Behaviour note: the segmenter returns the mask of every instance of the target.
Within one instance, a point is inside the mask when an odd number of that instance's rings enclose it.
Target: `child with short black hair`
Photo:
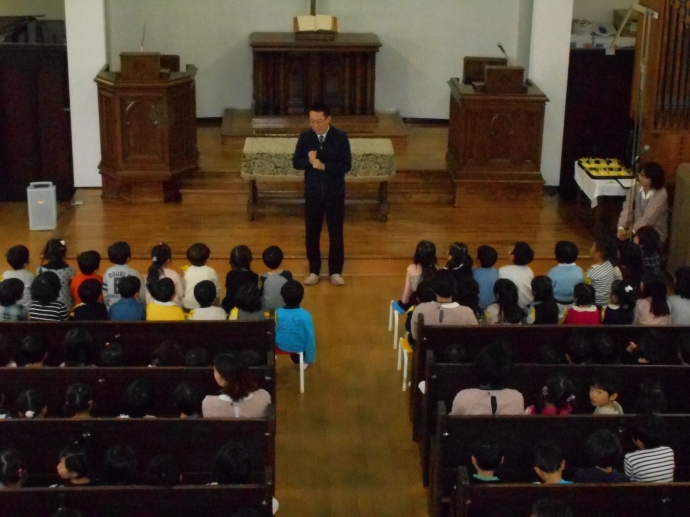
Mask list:
[[[73,317],[75,321],[108,321],[108,310],[106,306],[99,301],[102,294],[102,282],[93,278],[91,278],[82,282],[78,290],[78,294],[82,301],[79,305],[74,308]]]
[[[63,340],[63,363],[59,366],[64,367],[84,367],[90,364],[89,356],[90,357],[93,344],[93,337],[90,332],[82,328],[73,328],[66,333]]]
[[[471,460],[476,472],[470,479],[470,483],[483,484],[488,484],[501,482],[499,478],[495,476],[495,472],[505,460],[500,446],[497,441],[486,437],[475,441],[472,447],[472,453]]]
[[[602,308],[602,324],[613,325],[629,325],[633,323],[635,306],[637,299],[634,288],[630,284],[623,280],[615,280],[612,285],[610,299],[608,304]]]
[[[189,349],[185,354],[184,359],[184,366],[189,367],[205,367],[211,365],[211,360],[210,355],[206,349],[199,347]]]
[[[666,428],[665,422],[657,415],[649,414],[636,416],[631,431],[632,441],[639,450],[626,454],[624,460],[624,469],[627,476],[634,482],[672,482],[675,468],[674,452],[671,448],[663,445]]]
[[[37,389],[29,389],[21,392],[16,400],[15,407],[17,411],[17,417],[24,419],[39,419],[44,418],[47,412],[47,404],[45,403],[43,395]]]
[[[498,270],[494,267],[498,259],[498,255],[496,251],[493,247],[486,245],[478,246],[477,253],[477,261],[479,265],[472,271],[474,279],[476,280],[480,288],[479,301],[481,307],[485,309],[496,301],[493,288],[496,281],[499,277]]]
[[[57,466],[57,472],[62,482],[52,487],[74,487],[93,486],[97,484],[91,479],[91,463],[86,448],[81,445],[75,443],[67,446],[62,449],[59,454],[59,462]]]
[[[178,303],[175,302],[176,291],[175,290],[175,285],[172,279],[165,277],[157,280],[151,285],[153,292],[154,301],[148,304],[146,308],[146,321],[185,321],[185,315]]]
[[[28,248],[23,245],[17,245],[10,248],[6,253],[6,259],[12,270],[8,270],[2,273],[0,280],[4,280],[14,278],[21,280],[24,286],[24,290],[19,304],[23,306],[28,310],[31,304],[31,296],[30,292],[31,286],[35,276],[25,268],[29,265],[30,254]]]
[[[547,276],[540,275],[533,278],[531,285],[533,296],[533,302],[529,304],[526,310],[527,314],[525,319],[525,323],[530,324],[558,324],[560,311],[559,306],[554,296],[553,291],[552,280]]]
[[[566,359],[569,364],[585,364],[591,362],[592,350],[592,343],[588,338],[579,332],[575,332],[566,340]]]
[[[601,324],[600,308],[595,303],[595,299],[596,295],[595,290],[592,286],[584,283],[578,283],[574,289],[574,296],[575,302],[568,310],[564,320],[564,324],[577,325],[597,325]]]
[[[226,320],[228,316],[226,312],[221,308],[213,305],[218,298],[219,290],[212,280],[202,280],[197,282],[194,288],[194,296],[197,303],[197,308],[192,309],[188,316],[188,320],[222,321]]]
[[[570,241],[560,241],[556,244],[554,253],[555,257],[559,264],[549,271],[547,276],[552,280],[554,296],[559,306],[563,318],[567,309],[573,302],[574,298],[574,286],[584,281],[584,271],[576,263],[579,252],[577,245]]]
[[[251,263],[253,259],[251,250],[246,245],[238,245],[233,248],[230,255],[230,260],[231,270],[227,273],[225,282],[226,294],[222,302],[223,309],[229,314],[236,305],[235,299],[239,288],[246,283],[258,284],[259,276],[251,270]]]
[[[616,364],[620,363],[619,348],[617,344],[611,336],[603,333],[597,333],[592,338],[592,363],[601,365]]]
[[[623,454],[622,446],[617,436],[610,429],[599,429],[590,435],[586,442],[586,448],[593,466],[588,468],[580,469],[575,473],[573,480],[577,483],[619,483],[629,481],[629,477],[615,469],[620,464]]]
[[[257,284],[248,283],[241,286],[237,291],[235,302],[236,307],[231,312],[229,316],[229,320],[246,321],[263,321],[267,318],[262,309],[261,293]]]
[[[660,236],[657,230],[651,226],[643,226],[637,230],[633,241],[640,245],[642,263],[645,272],[650,271],[660,272],[662,269],[662,261],[659,253],[659,249],[661,242]]]
[[[515,243],[510,255],[512,265],[503,266],[498,271],[499,278],[511,280],[517,287],[519,296],[518,301],[519,306],[524,310],[533,300],[531,284],[534,274],[528,265],[534,260],[534,253],[531,247],[525,242],[519,241]]]
[[[68,319],[69,313],[66,305],[58,300],[61,288],[60,279],[53,272],[47,271],[38,275],[34,280],[31,287],[32,303],[29,312],[29,319],[36,321],[63,321]]]
[[[90,412],[93,407],[93,396],[92,389],[87,385],[80,383],[76,383],[69,386],[65,394],[65,408],[66,416],[72,419],[79,420],[88,419],[92,418]]]
[[[534,469],[541,481],[537,483],[546,484],[569,484],[573,482],[563,480],[562,475],[566,465],[561,448],[555,443],[551,441],[543,441],[538,443],[534,450]]]
[[[261,276],[259,280],[259,286],[261,293],[263,310],[268,311],[271,315],[274,314],[276,309],[284,306],[284,302],[280,293],[282,286],[288,281],[293,279],[291,272],[282,269],[281,266],[283,259],[283,251],[277,246],[270,246],[263,251],[262,259],[269,271]]]
[[[74,268],[65,262],[67,248],[64,240],[56,239],[49,239],[43,251],[41,263],[37,269],[37,275],[49,271],[55,274],[58,278],[60,282],[60,289],[58,299],[61,302],[70,310],[74,305],[74,300],[70,293],[70,283],[75,274]]]
[[[82,302],[78,292],[79,287],[85,280],[94,279],[99,282],[99,287],[102,287],[103,277],[97,273],[100,266],[101,256],[99,251],[91,250],[80,253],[77,257],[77,261],[80,272],[73,277],[70,284],[70,292],[76,306]]]
[[[666,396],[658,379],[652,378],[646,378],[640,385],[640,389],[635,404],[634,409],[636,414],[647,414],[649,413],[664,414],[668,413],[668,404]]]
[[[215,288],[216,298],[210,303],[213,305],[220,302],[220,298],[221,288],[217,272],[207,264],[211,251],[208,246],[202,243],[195,243],[187,249],[186,256],[191,265],[187,267],[183,273],[182,282],[184,293],[182,299],[182,305],[185,310],[193,310],[199,308],[199,303],[195,295],[195,289],[199,282],[204,281],[208,281],[212,282]]]
[[[615,269],[612,262],[615,256],[615,248],[613,243],[610,238],[604,237],[599,237],[594,242],[590,250],[590,256],[595,263],[587,270],[585,280],[587,283],[591,284],[595,292],[595,299],[594,303],[599,307],[603,307],[608,301],[611,293],[611,288],[612,284],[615,279]]]
[[[136,484],[138,480],[138,463],[136,454],[132,448],[128,445],[122,443],[113,446],[106,450],[102,470],[103,484],[108,485],[116,485],[123,486]]]
[[[125,359],[124,350],[121,344],[116,342],[111,343],[106,343],[100,351],[98,364],[102,367],[120,367],[125,365]]]
[[[124,395],[122,405],[123,412],[118,418],[155,418],[151,413],[151,408],[153,404],[154,394],[153,384],[147,379],[140,378],[133,381],[127,388]]]
[[[612,372],[608,370],[599,370],[592,378],[590,385],[590,402],[595,408],[594,414],[601,415],[619,415],[623,414],[623,409],[616,399],[618,398],[619,381],[616,375]]]
[[[24,286],[22,281],[17,278],[9,278],[0,282],[0,321],[28,321],[28,310],[23,306],[19,304],[24,291]]]
[[[190,418],[197,419],[202,417],[202,403],[205,397],[204,391],[198,386],[194,384],[183,383],[177,386],[174,392],[174,399],[175,407],[180,414],[179,418]]]
[[[130,276],[135,277],[141,281],[141,277],[138,271],[132,268],[128,264],[131,259],[131,250],[130,245],[126,242],[120,241],[111,245],[108,249],[108,258],[113,265],[104,272],[103,287],[104,304],[109,308],[121,298],[119,287],[119,283],[122,278]]]
[[[526,414],[557,415],[567,415],[572,414],[574,410],[575,392],[575,386],[571,379],[561,372],[556,371],[549,375],[539,395],[539,401],[537,405],[529,406],[526,410]]]
[[[24,360],[24,367],[35,368],[43,367],[48,355],[48,347],[43,341],[33,336],[26,336],[21,342],[19,351]]]
[[[312,318],[309,312],[300,307],[304,294],[304,289],[300,281],[292,280],[285,283],[281,289],[281,294],[286,306],[277,309],[275,314],[276,322],[275,339],[277,349],[291,354],[293,362],[299,363],[298,354],[304,353],[305,368],[315,360],[315,336]]]
[[[140,298],[141,282],[140,278],[136,276],[124,276],[119,279],[117,284],[120,298],[111,305],[109,309],[109,317],[111,321],[140,321],[146,318],[145,307],[141,302]]]
[[[160,343],[153,351],[151,361],[149,365],[151,367],[179,367],[183,366],[184,362],[182,351],[178,343],[169,339]]]

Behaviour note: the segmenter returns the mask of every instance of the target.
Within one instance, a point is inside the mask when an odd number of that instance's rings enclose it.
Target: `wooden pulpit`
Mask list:
[[[544,183],[540,171],[546,95],[534,85],[524,81],[524,68],[506,66],[506,59],[497,58],[466,57],[464,65],[465,75],[462,82],[457,77],[448,81],[451,89],[447,162],[455,183],[454,207],[472,203],[475,199],[486,199],[487,193],[498,201],[505,199],[530,203],[539,203]]]
[[[98,87],[101,151],[99,169],[103,183],[102,195],[106,198],[120,198],[133,202],[174,202],[180,200],[178,179],[182,174],[197,170],[195,74],[196,69],[192,64],[182,73],[179,68],[179,56],[143,53],[121,53],[121,72],[112,72],[106,65],[95,78]]]

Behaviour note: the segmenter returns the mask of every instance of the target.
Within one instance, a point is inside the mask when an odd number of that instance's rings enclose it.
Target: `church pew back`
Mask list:
[[[152,458],[161,454],[173,455],[182,472],[194,479],[198,473],[209,473],[213,470],[216,453],[227,442],[231,440],[242,442],[248,450],[253,471],[262,473],[267,466],[275,472],[275,413],[272,405],[270,415],[261,419],[172,419],[165,418],[147,419],[94,419],[86,420],[42,419],[33,420],[13,419],[0,422],[0,450],[15,448],[23,452],[29,475],[28,484],[44,486],[47,482],[57,482],[55,471],[60,450],[65,446],[80,439],[89,451],[95,472],[100,472],[105,452],[109,447],[121,443],[129,444],[136,451],[140,472],[144,471]]]
[[[599,325],[595,326],[535,325],[456,326],[432,326],[424,325],[422,317],[420,324],[418,345],[413,355],[411,379],[412,387],[417,386],[424,377],[427,350],[434,352],[434,357],[441,357],[445,349],[452,344],[462,345],[470,362],[479,350],[492,341],[502,341],[510,343],[516,363],[533,363],[537,360],[539,349],[542,345],[549,345],[565,356],[567,341],[575,332],[590,338],[600,333],[611,337],[618,346],[622,356],[626,346],[632,341],[637,341],[642,333],[652,330],[662,333],[669,350],[663,355],[669,359],[664,363],[671,364],[679,364],[674,351],[675,342],[680,335],[690,333],[690,328],[681,326],[656,327]],[[416,442],[421,438],[422,420],[420,390],[410,389],[410,415],[413,421],[413,438]]]
[[[458,472],[457,489],[453,498],[454,508],[453,517],[523,517],[531,514],[532,507],[536,501],[547,498],[563,500],[573,511],[575,516],[642,517],[657,515],[668,517],[685,517],[690,505],[690,483],[653,484],[637,483],[604,484],[542,485],[509,484],[481,485],[470,484],[468,471],[463,467]]]
[[[124,347],[126,366],[146,366],[150,363],[153,350],[163,341],[170,340],[176,341],[184,353],[191,348],[200,347],[209,351],[211,357],[223,351],[252,350],[263,360],[268,352],[273,350],[275,323],[271,319],[263,322],[195,321],[173,322],[0,322],[0,333],[10,337],[16,346],[23,337],[31,335],[44,341],[49,349],[47,364],[55,367],[63,362],[62,342],[66,333],[73,328],[82,328],[90,332],[94,339],[94,348],[90,362],[96,362],[98,348],[108,342],[118,342]]]
[[[0,490],[0,514],[15,517],[49,517],[60,507],[78,510],[85,516],[112,517],[185,517],[196,515],[207,517],[228,517],[243,509],[254,509],[256,517],[268,517],[272,515],[271,499],[273,487],[269,468],[260,483],[244,485],[204,486],[178,486],[171,488],[137,486],[115,487],[61,488],[26,488],[19,490]]]
[[[173,368],[126,367],[118,368],[85,367],[81,368],[59,368],[45,367],[40,369],[28,368],[0,368],[0,392],[6,397],[4,406],[16,417],[15,404],[18,395],[25,389],[33,388],[41,392],[48,407],[47,416],[58,418],[64,416],[65,393],[68,387],[75,383],[82,383],[92,388],[94,404],[93,416],[116,417],[122,412],[121,402],[128,386],[136,379],[144,379],[150,381],[154,390],[154,399],[151,413],[156,416],[176,417],[180,415],[175,408],[173,394],[177,386],[182,383],[196,384],[208,395],[219,395],[219,388],[214,379],[212,368],[191,368],[187,367]],[[250,368],[251,375],[259,387],[269,392],[275,405],[276,390],[274,356],[270,353],[268,359],[269,366],[259,366]]]
[[[591,466],[585,448],[586,438],[598,429],[606,428],[617,434],[626,453],[635,450],[627,430],[635,417],[631,415],[611,416],[578,415],[566,416],[449,416],[443,403],[439,401],[436,433],[432,439],[429,501],[430,515],[437,515],[443,498],[451,496],[459,465],[471,467],[471,447],[477,439],[492,436],[502,447],[505,459],[498,475],[506,481],[531,483],[538,480],[533,470],[533,447],[541,440],[553,440],[562,448],[566,464],[565,479],[570,479],[576,469]],[[674,451],[676,468],[675,479],[679,481],[690,481],[690,443],[686,440],[690,432],[690,415],[663,415],[669,429],[665,441]]]
[[[690,367],[683,366],[633,365],[610,365],[606,366],[586,365],[547,365],[517,364],[507,386],[521,392],[525,398],[526,405],[538,404],[541,391],[549,374],[555,371],[560,371],[569,377],[576,386],[576,397],[574,403],[577,413],[592,413],[594,409],[589,402],[589,384],[594,373],[602,369],[613,371],[620,380],[619,401],[626,412],[632,413],[638,396],[640,384],[646,379],[654,378],[659,381],[668,401],[668,413],[679,413],[690,414]],[[428,484],[428,470],[431,436],[435,433],[437,403],[443,401],[449,412],[456,394],[461,390],[479,386],[471,364],[460,364],[436,363],[432,352],[428,350],[425,380],[426,391],[422,398],[423,425],[420,444],[424,482]]]

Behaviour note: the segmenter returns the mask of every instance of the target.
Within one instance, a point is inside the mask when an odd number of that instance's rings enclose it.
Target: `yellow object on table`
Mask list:
[[[581,158],[577,163],[589,176],[596,179],[599,178],[630,178],[634,177],[633,171],[627,167],[617,159],[593,158]]]

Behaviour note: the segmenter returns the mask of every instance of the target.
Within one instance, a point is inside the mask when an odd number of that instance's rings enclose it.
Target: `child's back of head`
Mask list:
[[[141,287],[141,280],[135,276],[128,275],[121,278],[117,281],[118,292],[122,298],[126,299],[130,298],[134,298],[140,291]]]
[[[611,301],[614,303],[627,310],[633,310],[635,306],[637,299],[634,288],[627,282],[621,279],[613,281],[611,289]]]
[[[165,340],[155,348],[152,354],[151,365],[159,367],[176,367],[183,366],[184,360],[181,349],[175,340]]]
[[[65,367],[80,367],[88,365],[94,340],[90,332],[82,328],[73,328],[66,333],[63,342],[63,359]]]
[[[579,250],[576,244],[570,241],[559,241],[555,247],[555,257],[557,261],[561,264],[571,264],[575,263],[578,257]]]
[[[6,258],[8,263],[12,269],[16,271],[24,268],[29,262],[29,257],[30,253],[27,247],[23,245],[17,245],[10,248],[6,253]]]
[[[174,283],[172,279],[165,277],[167,278],[161,278],[155,281],[152,286],[152,294],[154,298],[157,302],[164,303],[170,302],[174,298],[175,294],[175,287]]]
[[[101,256],[99,252],[94,250],[91,250],[80,253],[77,257],[77,261],[80,272],[85,275],[90,275],[97,271],[100,266]]]
[[[304,289],[301,283],[296,280],[289,280],[281,288],[281,295],[285,303],[285,308],[291,309],[299,307],[304,296]]]
[[[573,293],[575,305],[579,307],[586,307],[594,305],[596,299],[596,295],[594,287],[583,282],[575,285]]]
[[[64,240],[52,238],[48,240],[42,254],[42,262],[55,263],[63,263],[66,256],[66,244]]]
[[[667,427],[666,423],[659,415],[653,414],[644,414],[636,416],[633,422],[631,430],[631,437],[639,448],[644,449],[650,449],[659,447],[663,445]]]
[[[35,364],[44,361],[48,353],[48,349],[45,343],[40,339],[33,336],[28,336],[21,340],[20,352],[24,359],[26,364]]]
[[[176,461],[171,455],[162,454],[154,457],[148,464],[146,473],[147,481],[153,485],[163,487],[172,487],[180,482],[181,471]]]
[[[481,245],[477,250],[477,260],[481,268],[492,268],[496,263],[498,259],[498,255],[496,250],[492,247],[487,245]]]
[[[147,379],[140,378],[132,382],[126,390],[123,399],[123,409],[125,414],[132,418],[142,418],[150,415],[151,409],[153,403],[154,395],[153,384]]]
[[[180,415],[191,416],[195,415],[200,416],[202,411],[202,402],[205,396],[203,390],[198,386],[194,384],[183,383],[177,386],[174,393],[174,398],[175,406]]]
[[[538,443],[534,449],[534,467],[540,469],[543,473],[552,474],[562,470],[564,461],[563,453],[559,445],[552,441],[545,440]]]
[[[78,294],[83,303],[88,304],[92,304],[97,303],[101,295],[102,291],[102,283],[95,279],[91,278],[86,280],[80,284],[78,290]]]
[[[281,249],[277,246],[270,246],[265,249],[262,255],[262,259],[266,267],[271,270],[277,270],[281,266],[283,259],[283,253]]]
[[[540,400],[539,411],[541,413],[569,414],[573,412],[573,407],[575,399],[575,386],[571,379],[562,372],[554,372],[548,376],[542,390]]]
[[[212,306],[217,297],[217,290],[215,284],[209,280],[204,280],[197,283],[194,288],[194,296],[200,307],[205,308]]]
[[[474,442],[472,446],[472,454],[473,462],[477,468],[483,471],[494,471],[500,466],[503,461],[503,452],[499,444],[494,438],[484,437]]]
[[[566,344],[567,358],[571,364],[584,364],[590,362],[591,356],[592,344],[583,334],[576,332],[571,335],[567,340]]]
[[[244,270],[251,271],[251,263],[253,259],[252,253],[249,247],[245,245],[238,245],[231,250],[230,259],[229,261],[232,269],[235,270]]]
[[[522,266],[526,266],[532,262],[534,258],[534,253],[531,247],[527,243],[520,241],[515,243],[511,254],[514,265]]]
[[[210,256],[210,250],[208,246],[202,243],[195,243],[188,248],[186,255],[188,260],[192,266],[198,267],[205,266]]]
[[[106,343],[100,351],[99,354],[99,366],[104,367],[119,367],[124,366],[125,361],[124,350],[121,344],[116,342]]]
[[[660,236],[657,230],[651,226],[643,226],[637,230],[635,235],[639,240],[640,247],[647,253],[657,253],[661,242]]]
[[[126,242],[120,241],[111,245],[108,249],[108,257],[111,262],[116,265],[124,265],[130,260],[131,256],[131,250],[130,245]]]
[[[251,474],[250,456],[248,450],[241,442],[229,441],[219,450],[216,456],[215,469],[215,476],[218,484],[242,484],[248,482]]]
[[[24,284],[20,279],[14,278],[9,278],[0,282],[0,305],[4,307],[9,307],[16,304],[22,298],[24,291]]]
[[[659,381],[653,378],[648,378],[643,381],[640,386],[640,390],[635,405],[635,412],[638,414],[649,414],[647,413],[663,414],[668,413],[668,406],[667,399]]]
[[[593,364],[615,364],[619,363],[619,347],[610,335],[603,333],[597,333],[592,338],[592,349],[591,360]]]
[[[59,296],[61,288],[61,283],[59,278],[53,271],[45,271],[37,275],[31,285],[31,296],[33,300],[43,305],[47,305],[56,301]]]
[[[454,242],[449,247],[448,253],[449,259],[446,265],[446,269],[456,269],[462,267],[471,269],[473,265],[473,261],[469,253],[469,249],[466,244],[459,242]]]
[[[250,313],[261,311],[262,308],[261,293],[257,285],[253,283],[246,283],[240,287],[237,291],[236,299],[235,303],[238,309],[245,312]]]
[[[619,439],[610,429],[599,429],[590,435],[586,442],[586,449],[593,465],[601,469],[614,468],[619,465],[622,458],[623,450]]]
[[[199,347],[194,348],[190,349],[185,353],[184,360],[184,365],[187,367],[203,367],[210,366],[211,362],[210,355],[206,349]]]
[[[423,280],[419,282],[419,283],[415,292],[417,300],[421,303],[426,303],[431,302],[436,300],[436,294],[434,290],[433,284],[431,280]]]

